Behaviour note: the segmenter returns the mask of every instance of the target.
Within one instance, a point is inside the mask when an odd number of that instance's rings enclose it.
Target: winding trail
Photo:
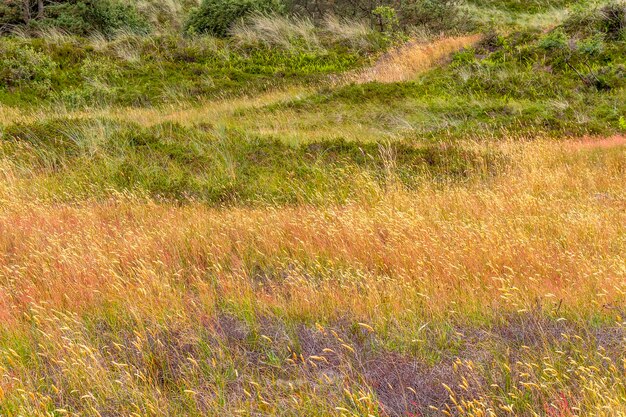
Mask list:
[[[209,120],[218,122],[243,110],[262,107],[284,101],[313,94],[316,90],[302,86],[294,86],[289,88],[272,91],[252,97],[243,97],[208,100],[200,105],[181,104],[165,105],[153,108],[120,108],[116,107],[84,111],[59,108],[24,111],[13,107],[0,105],[0,124],[26,123],[47,118],[51,112],[57,117],[62,117],[80,119],[90,117],[109,117],[133,121],[148,126],[168,121],[189,125]],[[439,64],[454,52],[471,45],[480,39],[480,35],[441,38],[429,43],[413,41],[385,54],[371,67],[339,76],[335,80],[336,87],[350,83],[364,83],[373,81],[384,82],[397,82],[411,80]]]
[[[402,46],[383,55],[376,64],[371,67],[359,71],[347,77],[347,81],[362,83],[375,81],[386,83],[408,81],[415,79],[418,75],[440,64],[442,60],[448,58],[452,53],[472,45],[479,41],[482,35],[476,34],[467,36],[439,38],[429,43],[421,43],[417,41],[411,41]]]

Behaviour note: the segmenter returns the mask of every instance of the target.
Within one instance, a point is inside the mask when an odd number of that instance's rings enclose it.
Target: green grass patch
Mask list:
[[[79,38],[54,41],[39,39],[22,39],[0,38],[0,60],[5,66],[0,74],[0,103],[11,105],[39,105],[43,102],[55,103],[74,108],[79,107],[114,105],[148,106],[163,103],[194,100],[241,94],[249,94],[296,83],[305,84],[316,82],[330,74],[343,72],[368,62],[366,51],[357,50],[337,43],[313,50],[305,49],[289,50],[263,45],[247,46],[210,38],[187,39],[176,36],[164,37],[128,37],[101,44]]]
[[[299,146],[291,146],[275,138],[251,135],[237,130],[207,130],[203,127],[183,127],[177,124],[166,123],[150,128],[103,119],[70,120],[59,119],[48,122],[9,126],[3,133],[1,153],[3,158],[8,159],[22,178],[27,178],[31,186],[40,185],[52,195],[106,195],[110,189],[129,190],[170,199],[194,199],[213,204],[253,203],[313,203],[325,201],[341,202],[354,197],[368,187],[386,186],[391,181],[398,181],[408,187],[414,187],[426,178],[444,181],[465,181],[475,176],[494,175],[505,165],[504,158],[496,154],[476,152],[453,146],[417,146],[401,142],[390,144],[373,143],[361,144],[338,139],[314,142]]]

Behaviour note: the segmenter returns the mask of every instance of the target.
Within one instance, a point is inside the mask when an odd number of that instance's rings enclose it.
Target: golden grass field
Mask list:
[[[626,363],[623,358],[624,304],[626,293],[626,170],[623,138],[561,142],[542,140],[471,146],[498,146],[512,163],[498,177],[446,184],[429,182],[410,192],[390,183],[384,190],[371,183],[361,195],[346,205],[209,208],[201,204],[178,205],[124,193],[103,201],[53,202],[24,191],[5,160],[0,187],[0,341],[0,398],[15,415],[136,415],[261,415],[414,416],[432,414],[472,416],[529,415],[566,416],[573,415],[626,416]]]
[[[564,94],[545,104],[523,65],[497,73],[495,60],[476,71],[497,91],[478,88],[461,97],[447,91],[418,101],[420,76],[451,61],[451,54],[485,40],[481,35],[431,37],[430,42],[413,40],[372,60],[372,65],[321,78],[320,84],[295,82],[247,96],[170,100],[148,106],[79,108],[50,102],[40,106],[0,106],[0,417],[114,416],[457,417],[626,417],[626,136],[555,137],[554,107],[576,117],[570,132],[596,129],[606,120],[624,125],[611,118],[612,96],[578,84],[575,98]],[[197,198],[167,198],[147,187],[88,188],[119,161],[141,163],[161,176],[178,172],[159,157],[184,160],[223,150],[218,159],[235,184],[249,155],[226,140],[234,137],[258,145],[253,156],[270,167],[250,182],[282,178],[281,164],[263,154],[300,155],[293,150],[310,144],[328,153],[345,146],[345,154],[312,156],[310,184],[298,183],[304,190],[274,202],[250,193],[221,203]],[[312,21],[257,15],[251,26],[235,26],[231,42],[261,42],[276,48],[322,48]],[[484,21],[517,21],[544,31],[567,18],[568,12],[555,6],[538,13],[510,12],[488,7],[480,13]],[[444,155],[408,187],[396,150],[415,151],[423,148]],[[114,50],[123,63],[144,59],[126,36],[109,42],[103,35],[87,39],[90,50]],[[367,24],[327,18],[324,31],[354,43],[372,34]],[[444,151],[457,148],[477,152],[464,175],[452,175],[456,161]],[[374,171],[349,152],[354,143],[379,150]],[[344,102],[333,102],[329,90],[373,85],[370,91],[344,91]],[[339,178],[348,178],[350,191],[345,199],[330,195]],[[190,157],[167,140],[189,132]],[[40,43],[74,42],[66,33],[49,31]],[[482,61],[473,58],[460,72],[460,85]],[[606,107],[602,115],[591,115],[587,98]],[[525,76],[528,91],[515,91],[516,77]],[[202,141],[221,141],[223,146],[204,149]],[[198,39],[202,49],[219,42],[207,38]],[[180,47],[190,49],[194,38],[180,38]],[[380,98],[391,84],[398,96]],[[190,180],[205,179],[201,169]],[[125,146],[114,147],[124,133]],[[507,88],[512,97],[496,96]],[[170,0],[163,7],[181,8]]]

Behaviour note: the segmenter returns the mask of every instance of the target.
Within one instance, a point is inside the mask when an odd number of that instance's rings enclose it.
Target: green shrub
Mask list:
[[[55,27],[77,35],[88,35],[94,32],[99,32],[105,35],[109,36],[120,30],[126,30],[138,33],[146,33],[149,29],[148,24],[139,14],[134,6],[118,0],[68,0],[49,4],[45,10],[45,18],[31,21],[30,25],[38,28]]]
[[[626,80],[626,67],[623,65],[610,65],[608,66],[604,66],[600,68],[595,72],[591,72],[587,77],[592,85],[599,90],[608,90],[623,87]]]
[[[6,0],[0,4],[0,26],[5,25],[12,25],[19,24],[22,20],[22,16],[17,1],[13,0]]]
[[[476,60],[476,52],[474,48],[466,48],[454,54],[453,54],[451,66],[454,67],[465,67],[475,62]]]
[[[597,56],[601,54],[605,49],[605,45],[602,34],[598,34],[584,39],[578,43],[577,48],[580,53],[584,55],[591,56]]]
[[[0,88],[28,87],[38,89],[45,89],[49,87],[55,64],[47,55],[38,52],[29,46],[24,46],[12,40],[5,40],[0,45]]]
[[[243,18],[252,13],[279,13],[283,11],[284,7],[283,3],[279,0],[204,0],[199,8],[195,9],[191,14],[186,24],[186,31],[189,33],[206,33],[221,37],[227,36],[228,32],[235,22]]]
[[[434,31],[438,31],[452,29],[469,29],[465,26],[469,23],[469,19],[462,19],[458,0],[420,0],[412,2],[400,2],[400,6],[398,6],[400,22],[404,27],[415,26],[422,26]]]
[[[477,46],[481,49],[485,51],[485,53],[490,53],[495,51],[507,45],[508,41],[504,36],[500,34],[492,28],[485,33],[483,35]]]
[[[557,29],[549,33],[542,38],[539,42],[539,47],[545,50],[564,50],[568,48],[568,37],[565,33],[561,28],[557,28]]]
[[[622,1],[609,3],[599,8],[591,8],[587,6],[582,6],[575,8],[573,12],[563,24],[564,28],[568,34],[575,35],[579,37],[588,37],[600,33],[605,35],[608,40],[616,40],[623,39],[626,29],[626,3]]]
[[[399,22],[396,10],[394,8],[387,6],[379,6],[372,11],[373,16],[376,18],[379,28],[381,32],[392,32],[396,30],[399,24]]]

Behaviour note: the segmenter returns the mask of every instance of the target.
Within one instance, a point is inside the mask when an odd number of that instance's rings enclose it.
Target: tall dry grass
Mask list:
[[[469,35],[456,37],[445,37],[428,43],[412,42],[386,54],[374,65],[351,76],[351,81],[361,83],[376,81],[385,83],[390,82],[398,82],[414,80],[420,74],[440,63],[444,59],[463,48],[468,47],[480,40],[480,35]]]
[[[303,49],[314,50],[325,49],[322,42],[324,38],[328,42],[340,42],[349,44],[351,48],[368,50],[372,48],[374,32],[370,25],[362,21],[340,18],[333,15],[327,15],[321,24],[316,24],[310,19],[306,17],[288,17],[277,15],[256,14],[236,24],[231,30],[231,35],[237,42],[245,44],[263,44],[294,51]]]
[[[311,20],[306,18],[292,18],[275,15],[256,14],[245,21],[241,21],[232,28],[231,35],[236,41],[246,44],[264,44],[282,48],[288,50],[294,50],[303,48],[310,49],[317,49],[321,48],[321,44],[317,34],[317,28]]]
[[[622,325],[626,286],[626,200],[624,147],[595,148],[540,142],[501,145],[514,162],[510,171],[488,182],[455,185],[427,184],[414,192],[391,187],[344,206],[211,209],[198,204],[175,206],[132,195],[113,195],[109,201],[55,204],[24,195],[18,177],[4,161],[0,193],[0,401],[4,415],[312,415],[363,416],[455,415],[476,416],[519,415],[577,415],[622,416],[626,409]]]

